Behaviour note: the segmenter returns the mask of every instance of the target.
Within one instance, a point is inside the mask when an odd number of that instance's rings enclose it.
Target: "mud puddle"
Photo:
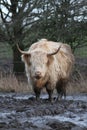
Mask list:
[[[67,96],[66,100],[64,100],[57,102],[50,103],[47,99],[47,95],[42,95],[40,101],[36,101],[34,95],[30,94],[23,94],[17,93],[19,94],[13,93],[0,93],[0,130],[45,130],[68,130],[87,130],[87,94],[81,94],[77,95]]]

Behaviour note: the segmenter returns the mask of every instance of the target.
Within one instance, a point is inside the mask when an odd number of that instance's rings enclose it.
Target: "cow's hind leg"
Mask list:
[[[49,101],[53,102],[52,101],[54,100],[52,98],[53,92],[54,91],[47,88],[46,89],[49,96]]]
[[[64,99],[66,99],[66,87],[63,86],[60,88],[57,88],[58,96],[57,100],[61,100],[64,95]],[[60,89],[61,91],[58,90]]]
[[[56,88],[57,90],[58,96],[57,100],[61,100],[64,95],[64,100],[66,97],[66,82],[62,81],[59,81],[57,84]]]

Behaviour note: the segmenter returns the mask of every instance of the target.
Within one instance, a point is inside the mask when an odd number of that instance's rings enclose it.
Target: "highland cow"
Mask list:
[[[49,100],[52,100],[52,94],[54,89],[56,88],[59,95],[60,95],[61,98],[63,95],[66,96],[66,85],[71,74],[74,62],[74,57],[71,50],[71,47],[67,44],[62,43],[58,42],[49,41],[46,39],[41,39],[41,40],[31,45],[31,46],[28,51],[22,51],[18,45],[18,50],[21,52],[22,56],[22,60],[24,61],[25,65],[26,74],[29,82],[32,86],[36,96],[36,99],[38,99],[40,95],[40,93],[43,87],[45,87],[47,91],[49,96]]]

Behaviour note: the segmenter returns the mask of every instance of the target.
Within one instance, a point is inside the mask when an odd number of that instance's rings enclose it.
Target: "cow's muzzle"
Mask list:
[[[38,80],[39,79],[42,77],[41,72],[37,71],[36,73],[35,71],[35,75],[34,78]]]

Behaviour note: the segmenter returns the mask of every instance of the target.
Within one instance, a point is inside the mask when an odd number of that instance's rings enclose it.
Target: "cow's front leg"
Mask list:
[[[34,91],[36,96],[36,100],[39,100],[40,98],[41,89],[37,88],[34,88]]]

